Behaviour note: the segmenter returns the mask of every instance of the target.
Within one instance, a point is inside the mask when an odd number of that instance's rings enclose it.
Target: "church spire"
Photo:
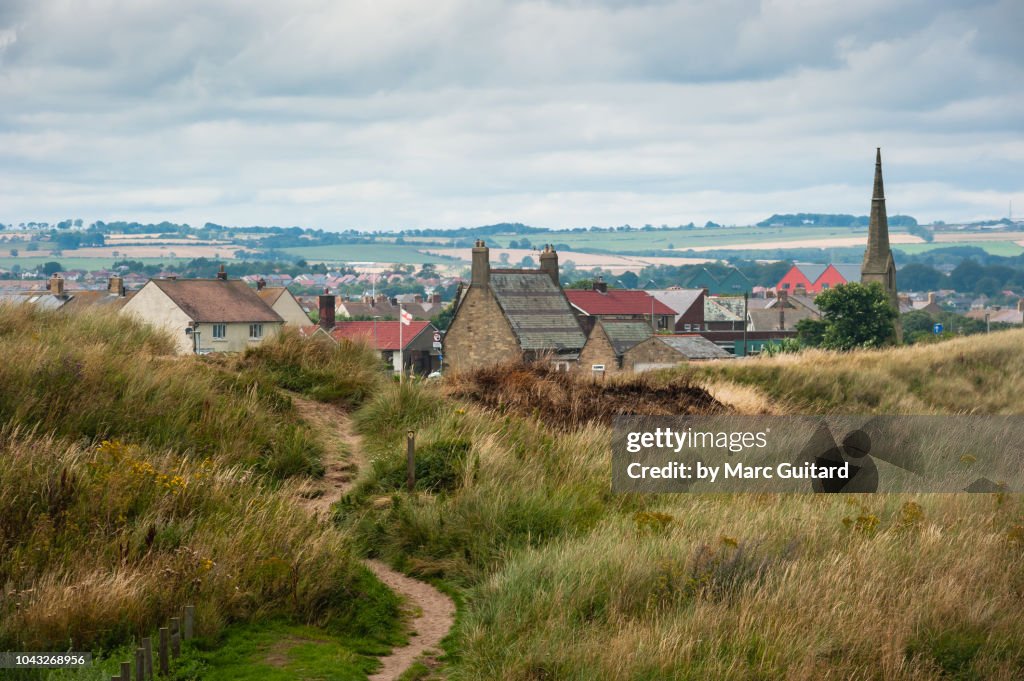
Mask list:
[[[887,214],[885,202],[880,149],[877,147],[873,194],[870,214],[868,243],[861,272],[881,273],[885,271],[890,254]]]
[[[890,248],[887,217],[883,184],[880,147],[876,151],[876,158],[873,193],[869,223],[868,240],[861,269],[861,279],[862,283],[879,282],[885,290],[891,305],[898,313],[899,309],[895,274],[896,270],[892,253]],[[897,317],[895,332],[897,342],[901,341],[901,328]]]

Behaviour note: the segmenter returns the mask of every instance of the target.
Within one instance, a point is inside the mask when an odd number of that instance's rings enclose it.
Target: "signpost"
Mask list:
[[[943,324],[939,323],[935,323],[933,328],[934,334],[938,335],[942,333],[943,329]]]

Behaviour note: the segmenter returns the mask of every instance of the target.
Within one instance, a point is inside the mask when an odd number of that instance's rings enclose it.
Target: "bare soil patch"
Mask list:
[[[566,428],[573,428],[591,421],[609,424],[613,417],[620,415],[684,415],[715,413],[728,409],[702,387],[684,378],[656,380],[645,374],[629,375],[598,381],[555,370],[545,363],[501,365],[464,373],[452,377],[442,386],[446,393],[455,398],[470,400],[501,412],[512,412],[522,416],[535,417],[550,425]]]

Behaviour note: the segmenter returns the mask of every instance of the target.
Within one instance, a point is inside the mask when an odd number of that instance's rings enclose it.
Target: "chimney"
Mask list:
[[[780,292],[778,300],[779,316],[779,331],[785,331],[785,309],[788,304],[788,293],[784,290]]]
[[[225,270],[225,267],[222,263],[218,272],[217,273],[217,279],[224,281],[228,280],[227,279],[227,274]]]
[[[335,328],[335,297],[331,295],[328,288],[324,288],[324,293],[319,296],[319,323],[320,327],[329,332]]]
[[[477,240],[472,250],[471,285],[482,286],[486,286],[489,282],[490,269],[489,256],[489,250],[483,240]]]
[[[428,297],[428,302],[434,304],[441,304],[441,293],[431,293]]]
[[[108,279],[108,293],[123,297],[125,296],[125,287],[123,279],[121,276],[113,276]]]
[[[65,294],[64,285],[65,283],[63,278],[59,275],[54,273],[48,283],[48,288],[49,292],[55,295],[62,296]]]
[[[598,276],[598,278],[593,282],[592,287],[593,291],[596,291],[602,293],[607,293],[607,285],[602,276]]]
[[[415,294],[414,297],[414,302],[418,304],[422,304],[423,302],[423,296],[420,294]]]
[[[540,270],[548,273],[556,287],[560,286],[559,277],[559,272],[558,257],[556,252],[552,245],[548,244],[545,247],[540,256]]]
[[[257,286],[257,291],[262,291],[266,286],[266,282],[264,278],[260,277],[256,282]]]
[[[1024,298],[1022,298],[1018,300],[1017,306],[1017,310],[1020,312],[1024,312]]]

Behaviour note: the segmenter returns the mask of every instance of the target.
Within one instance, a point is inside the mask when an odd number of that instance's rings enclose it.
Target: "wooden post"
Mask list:
[[[122,681],[131,681],[131,662],[122,662],[120,666],[121,668],[121,677]]]
[[[170,618],[171,632],[171,653],[173,658],[178,658],[180,655],[181,629],[179,616]]]
[[[186,605],[184,611],[184,632],[183,637],[186,641],[193,638],[194,624],[194,611],[195,609],[193,605]]]
[[[415,485],[415,433],[410,430],[407,434],[407,488],[410,493],[414,491]]]
[[[136,681],[145,681],[145,665],[143,648],[137,648],[135,657]]]
[[[169,672],[168,655],[169,633],[168,627],[161,627],[159,630],[160,641],[159,642],[159,671],[161,675],[165,675]]]
[[[152,643],[150,636],[142,639],[142,646],[144,655],[145,671],[145,675],[144,679],[149,680],[153,680],[153,666]]]

